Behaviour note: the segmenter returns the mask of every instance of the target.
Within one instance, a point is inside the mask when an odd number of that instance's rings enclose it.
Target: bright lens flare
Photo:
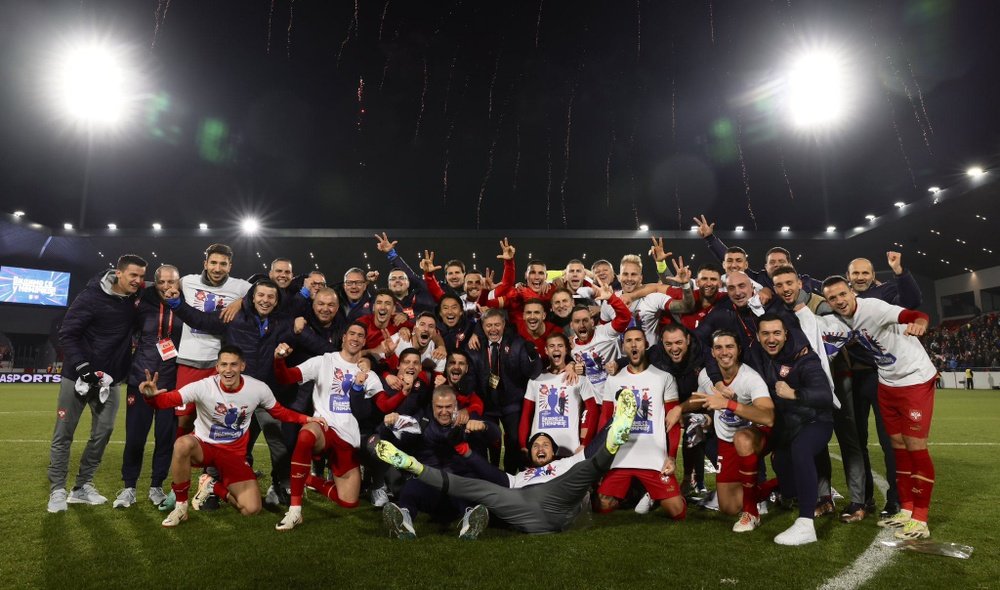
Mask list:
[[[240,226],[243,233],[247,235],[254,235],[259,231],[260,227],[259,221],[255,218],[249,217],[242,220]]]
[[[63,111],[76,121],[90,125],[112,126],[120,122],[126,111],[128,98],[131,91],[128,69],[120,52],[98,42],[70,48],[58,62],[54,73],[55,97]]]
[[[844,63],[831,52],[819,51],[807,54],[795,61],[788,75],[789,107],[793,123],[798,127],[811,128],[828,126],[839,122],[845,114],[846,91]]]

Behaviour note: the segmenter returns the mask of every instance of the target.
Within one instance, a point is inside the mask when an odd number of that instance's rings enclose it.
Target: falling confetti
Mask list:
[[[267,38],[266,47],[266,54],[270,55],[271,44],[272,38],[272,27],[273,19],[275,8],[276,0],[271,0],[268,16]]]
[[[544,0],[539,0],[539,5],[536,26],[535,44],[535,48],[539,47],[540,36],[542,16]]]
[[[679,230],[680,232],[683,228],[682,214],[678,186],[675,173],[674,186],[674,195],[677,211],[678,232]]]
[[[357,96],[358,108],[357,123],[356,125],[359,137],[361,135],[363,123],[363,118],[365,113],[364,100],[364,82],[363,77],[359,77],[359,81],[357,89]]]
[[[910,160],[905,150],[903,141],[896,119],[895,109],[888,93],[883,86],[883,93],[890,110],[891,120],[901,155],[906,165],[911,181],[913,188],[916,189],[917,185]]]
[[[926,125],[931,134],[933,135],[934,131],[929,119],[921,88],[918,82],[910,62],[906,59],[906,64],[912,80],[916,89],[918,98]]]
[[[784,179],[789,192],[790,199],[794,200],[794,194],[791,186],[789,177],[786,169],[785,162],[782,149],[779,144],[779,159]]]
[[[641,0],[636,0],[636,62],[640,62],[641,48]]]
[[[292,34],[294,19],[294,0],[290,0],[289,7],[289,18],[287,30],[286,53],[286,57],[290,59],[291,48],[292,42]]]
[[[359,0],[355,0],[354,5],[354,11],[344,39],[340,45],[337,57],[336,64],[338,69],[345,49],[351,38],[357,36],[358,20],[359,8],[358,4]]]
[[[381,16],[380,21],[378,39],[380,41],[382,41],[384,25],[387,13],[391,0],[386,0]]]
[[[741,174],[744,185],[748,211],[753,222],[755,230],[757,229],[757,222],[750,199],[750,186],[746,163],[744,156],[742,145],[742,126],[738,118],[737,120],[737,133],[736,137],[737,143],[737,154],[741,170]]]
[[[714,15],[714,11],[713,4],[712,0],[708,0],[708,8],[710,31],[710,37],[713,47],[715,44],[715,34]]]
[[[918,110],[918,106],[908,85],[903,79],[899,70],[896,66],[890,55],[886,54],[886,61],[892,69],[893,75],[902,88],[912,108],[914,117],[921,130],[922,136],[929,153],[933,154],[929,139],[928,125],[926,125]],[[924,111],[925,116],[927,111]]]
[[[503,53],[502,48],[498,53],[495,62],[495,66],[489,87],[488,98],[488,118],[492,119],[494,89],[499,70],[500,61]]]
[[[154,32],[151,47],[155,48],[158,38],[159,31],[166,18],[170,5],[170,0],[159,0],[154,16],[155,25],[154,26]]]
[[[487,187],[489,181],[492,173],[495,153],[501,130],[504,116],[503,111],[499,115],[495,133],[488,152],[487,167],[481,186],[477,202],[476,221],[476,228],[480,229],[481,214],[481,210]]]
[[[424,113],[426,105],[426,98],[428,85],[429,73],[427,58],[425,53],[423,57],[423,82],[420,99],[420,106],[417,117],[414,139],[416,141],[419,137]]]
[[[568,177],[570,158],[570,152],[572,124],[572,113],[576,92],[576,87],[574,86],[568,102],[566,120],[566,134],[564,148],[564,165],[563,176],[560,185],[560,194],[563,223],[564,228],[568,227],[568,223],[566,211],[566,186],[568,181]]]

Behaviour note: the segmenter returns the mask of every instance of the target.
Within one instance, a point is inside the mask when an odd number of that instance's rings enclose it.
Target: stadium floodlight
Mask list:
[[[253,217],[247,217],[242,220],[240,225],[242,233],[249,235],[254,235],[259,231],[260,227],[259,221]]]
[[[117,230],[118,228],[117,224],[112,222],[107,224],[107,228],[110,230]]]
[[[902,208],[906,206],[905,202],[900,201],[894,203],[894,206],[901,209]]]
[[[967,175],[973,178],[976,178],[986,173],[981,167],[975,166],[970,168],[966,171]]]
[[[644,232],[649,230],[649,226],[646,224],[642,224],[640,225],[639,226],[639,230]]]
[[[204,222],[200,223],[199,224],[199,230],[205,231],[203,230],[208,230],[209,228],[208,224]]]
[[[162,230],[162,226],[160,223],[156,222],[152,224],[152,228],[154,231],[158,231]]]
[[[786,233],[790,231],[790,226],[782,226],[781,228],[781,232],[784,233]]]
[[[832,233],[836,231],[836,227],[834,226],[829,226],[825,229],[828,233]]]
[[[932,186],[928,188],[928,192],[932,194],[936,194],[940,192],[941,191],[940,187],[936,186]]]
[[[811,50],[794,60],[787,75],[788,107],[793,124],[797,127],[807,129],[826,127],[840,122],[846,113],[849,96],[849,90],[844,61],[836,52],[829,50]]]
[[[73,228],[73,224],[68,222],[67,222],[63,224],[63,228],[66,230],[72,230]]]
[[[17,210],[13,212],[13,215],[18,218],[24,217],[25,216],[25,212],[21,210]]]
[[[135,91],[135,82],[133,74],[125,58],[125,48],[100,40],[89,40],[70,44],[57,59],[53,77],[53,96],[63,113],[76,122],[84,124],[89,128],[114,126],[123,120]]]
[[[744,226],[740,225],[734,227],[736,232],[740,232],[744,231]]]

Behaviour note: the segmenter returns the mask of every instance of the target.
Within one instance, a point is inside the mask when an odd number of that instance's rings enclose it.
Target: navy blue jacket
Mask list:
[[[66,313],[59,331],[59,342],[63,352],[62,376],[75,382],[78,377],[75,367],[84,362],[90,363],[92,370],[105,372],[117,382],[125,381],[130,367],[131,338],[137,313],[138,294],[124,297],[107,293],[101,285],[102,281],[109,285],[114,276],[114,270],[101,273],[89,281],[84,290],[74,299]]]
[[[650,349],[647,356],[650,364],[672,375],[677,385],[679,402],[683,403],[689,399],[694,391],[698,391],[698,381],[699,375],[705,364],[702,345],[697,337],[692,334],[688,351],[681,363],[674,363],[667,354],[662,345],[658,344]]]
[[[758,347],[753,352],[758,371],[767,384],[775,407],[776,420],[772,438],[776,447],[786,447],[793,443],[795,438],[804,425],[815,422],[833,422],[833,395],[830,385],[817,354],[807,346],[803,348],[795,346],[789,340],[776,356],[772,357]],[[778,396],[775,391],[775,383],[782,380],[795,390],[796,399],[789,400]]]
[[[488,354],[489,343],[482,331],[477,329],[480,345],[479,350],[471,350],[466,343],[465,350],[469,358],[470,366],[470,374],[474,372],[476,377],[475,388],[483,399],[486,413],[496,415],[521,410],[528,380],[536,378],[542,371],[542,363],[539,355],[534,346],[519,336],[505,332],[499,344],[500,362],[500,386],[495,390],[489,387],[490,367]]]
[[[705,239],[710,250],[721,264],[724,260],[727,248],[726,244],[713,233]],[[822,281],[805,274],[799,274],[802,284],[802,288],[809,292],[817,294],[822,296]],[[765,287],[773,290],[774,285],[772,280],[765,270],[753,270],[748,268],[745,272],[750,278]]]
[[[422,277],[417,275],[394,249],[387,256],[395,269],[403,271],[408,278],[410,285],[409,292],[402,298],[396,301],[397,310],[407,314],[411,319],[423,311],[434,313],[437,303],[429,291],[426,283]]]
[[[145,370],[158,373],[158,386],[170,390],[175,389],[176,375],[176,358],[163,361],[157,348],[157,343],[160,338],[170,338],[176,348],[180,342],[183,322],[160,297],[155,288],[146,288],[138,300],[136,338],[128,384],[136,386],[145,380]]]
[[[922,293],[916,281],[908,271],[904,270],[902,274],[894,276],[895,280],[871,286],[866,290],[856,294],[860,298],[875,298],[880,299],[888,303],[915,310],[919,308],[922,303]]]

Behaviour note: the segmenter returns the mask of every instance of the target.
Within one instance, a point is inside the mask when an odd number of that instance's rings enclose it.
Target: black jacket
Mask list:
[[[833,422],[833,395],[829,382],[816,353],[807,347],[795,347],[789,340],[775,358],[768,355],[759,346],[753,353],[760,368],[758,371],[767,384],[775,407],[776,418],[773,439],[776,447],[786,447],[793,443],[795,437],[804,425],[815,422]],[[775,391],[775,384],[779,381],[784,381],[795,390],[796,399],[789,400],[778,396]]]
[[[175,347],[179,346],[183,323],[177,315],[160,297],[156,289],[147,287],[143,292],[138,302],[137,315],[137,331],[128,384],[136,386],[145,380],[145,370],[158,373],[158,385],[163,388],[174,389],[176,378],[176,358],[165,360],[161,358],[157,345],[160,338],[170,338]]]
[[[540,357],[534,346],[519,336],[505,332],[499,344],[500,364],[500,383],[496,390],[490,387],[490,368],[488,352],[490,345],[484,334],[479,331],[480,350],[471,350],[466,344],[465,348],[470,360],[470,373],[474,370],[476,378],[476,389],[482,397],[487,414],[498,414],[519,411],[522,406],[527,382],[539,375],[543,367]]]
[[[687,401],[698,388],[698,381],[699,375],[705,364],[703,351],[701,344],[697,338],[692,336],[687,354],[680,363],[674,363],[667,354],[662,345],[658,344],[651,348],[647,356],[650,364],[672,375],[676,381],[680,403]]]
[[[131,336],[134,329],[137,312],[138,294],[123,297],[109,292],[115,273],[109,270],[94,277],[73,301],[66,313],[59,330],[59,343],[63,350],[62,376],[73,381],[77,380],[76,366],[87,361],[93,370],[105,372],[117,382],[125,381],[130,367]]]

